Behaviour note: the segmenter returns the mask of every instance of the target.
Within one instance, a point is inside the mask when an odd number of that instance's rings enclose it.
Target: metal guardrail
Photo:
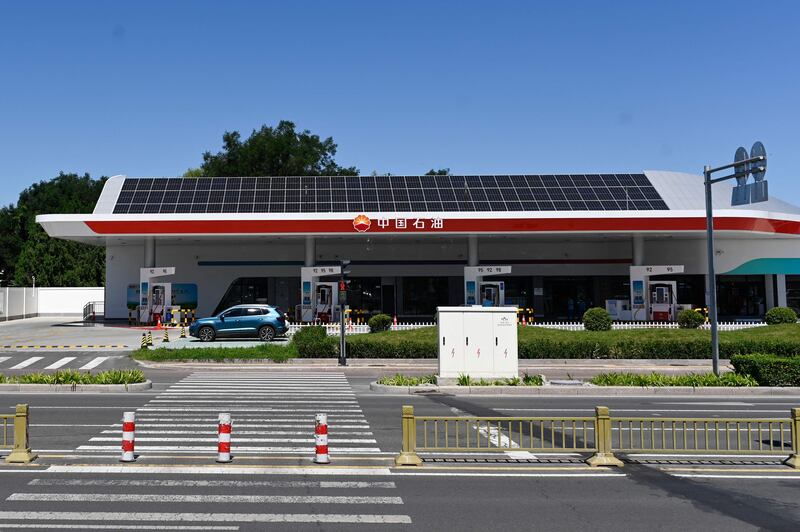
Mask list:
[[[540,454],[551,452],[593,453],[586,461],[591,466],[623,466],[614,453],[678,453],[763,454],[790,455],[784,464],[800,470],[800,408],[791,409],[790,418],[654,418],[612,417],[607,407],[599,406],[592,417],[467,417],[415,416],[413,406],[402,406],[402,450],[396,461],[396,465],[422,465],[418,452],[447,452],[452,453],[528,451]]]
[[[83,308],[83,321],[95,321],[99,318],[104,318],[104,301],[93,301],[85,304]]]
[[[0,414],[3,424],[2,446],[0,446],[0,450],[7,449],[11,449],[11,453],[4,459],[8,463],[27,463],[35,459],[36,455],[32,453],[29,443],[29,434],[28,430],[29,416],[29,406],[26,404],[17,404],[15,414]],[[12,439],[9,435],[11,426],[13,429],[13,444],[9,443]]]

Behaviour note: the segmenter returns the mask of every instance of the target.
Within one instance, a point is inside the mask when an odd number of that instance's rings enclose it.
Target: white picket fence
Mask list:
[[[292,323],[288,325],[287,336],[291,336],[302,328],[317,325],[324,327],[328,336],[338,336],[340,333],[340,327],[338,323],[315,324],[311,323]],[[436,326],[436,322],[424,322],[422,323],[399,323],[391,326],[390,330],[397,331],[411,330],[426,327]],[[345,326],[345,335],[370,333],[368,324],[354,324]]]
[[[678,329],[679,325],[675,322],[616,322],[612,324],[612,330],[658,329]],[[536,327],[574,331],[580,331],[584,330],[584,326],[582,322],[537,322],[526,324],[530,327]],[[735,322],[718,322],[718,330],[723,331],[729,331],[766,326],[767,324],[762,321],[739,321]],[[700,329],[709,330],[711,324],[705,323],[699,327]]]

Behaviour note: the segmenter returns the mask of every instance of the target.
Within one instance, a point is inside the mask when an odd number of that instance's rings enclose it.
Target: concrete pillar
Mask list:
[[[304,264],[307,268],[315,265],[315,240],[314,236],[305,236],[305,251]]]
[[[156,267],[156,246],[154,237],[145,237],[144,244],[144,267],[148,268],[152,268]]]
[[[640,234],[634,234],[632,240],[632,247],[633,249],[632,256],[633,266],[640,266],[644,265],[644,236]]]
[[[774,307],[775,307],[775,299],[774,280],[774,276],[770,274],[764,275],[765,281],[765,299],[766,311]]]
[[[776,280],[777,290],[777,306],[783,307],[787,307],[787,300],[786,277],[783,273],[775,276]]]
[[[478,239],[477,235],[468,235],[468,266],[479,266],[479,258]]]

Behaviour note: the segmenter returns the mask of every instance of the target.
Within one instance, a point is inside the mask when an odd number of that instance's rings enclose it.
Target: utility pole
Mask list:
[[[705,191],[708,276],[708,293],[709,319],[711,331],[712,359],[712,369],[714,374],[719,376],[719,349],[716,282],[714,260],[715,251],[714,246],[712,193],[712,184],[731,179],[737,179],[737,185],[733,188],[731,205],[735,206],[768,201],[768,190],[767,183],[764,177],[766,171],[767,157],[765,149],[761,142],[755,142],[749,153],[742,146],[735,151],[734,163],[714,168],[706,165],[703,170]],[[713,174],[720,171],[734,169],[735,173],[712,179]],[[752,174],[755,180],[753,184],[747,184],[747,177]]]

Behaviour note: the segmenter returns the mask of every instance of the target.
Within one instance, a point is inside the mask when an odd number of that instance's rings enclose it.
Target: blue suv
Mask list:
[[[188,333],[206,343],[220,337],[253,337],[267,342],[272,341],[277,335],[284,335],[287,331],[286,317],[278,308],[265,305],[238,305],[225,310],[213,317],[199,319],[190,325]]]

